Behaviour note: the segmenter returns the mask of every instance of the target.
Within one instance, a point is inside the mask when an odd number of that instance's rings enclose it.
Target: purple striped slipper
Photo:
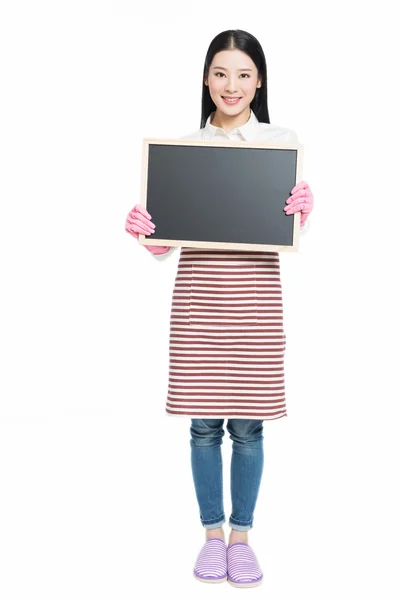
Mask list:
[[[205,542],[197,558],[193,571],[194,577],[200,581],[210,583],[221,583],[226,581],[227,577],[227,569],[226,544],[224,540],[217,538],[211,538]]]
[[[252,587],[262,584],[263,574],[255,554],[251,547],[247,544],[242,542],[238,542],[229,546],[227,550],[227,560],[228,582],[235,587]]]

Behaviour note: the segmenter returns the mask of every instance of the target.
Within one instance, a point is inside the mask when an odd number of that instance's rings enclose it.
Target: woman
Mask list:
[[[190,437],[192,472],[202,525],[206,530],[206,539],[195,561],[194,576],[202,582],[222,582],[227,580],[234,586],[249,587],[261,584],[264,574],[248,541],[248,532],[253,526],[253,517],[263,469],[263,421],[287,417],[284,384],[284,363],[285,341],[279,259],[278,252],[216,250],[182,247],[173,294],[170,325],[170,356],[169,389],[166,409],[168,416],[191,416]],[[229,30],[216,35],[206,54],[203,77],[202,112],[200,129],[181,139],[198,139],[297,142],[295,131],[270,124],[267,103],[267,72],[264,51],[254,36],[241,30]],[[232,443],[231,480],[232,510],[229,521],[231,530],[227,547],[225,542],[221,452],[224,418]],[[292,189],[285,210],[287,215],[301,210],[301,227],[303,227],[313,207],[313,196],[307,183],[301,182]],[[139,233],[150,235],[155,229],[150,214],[138,203],[127,217],[126,230],[137,238]],[[146,246],[155,255],[167,254],[171,247]]]

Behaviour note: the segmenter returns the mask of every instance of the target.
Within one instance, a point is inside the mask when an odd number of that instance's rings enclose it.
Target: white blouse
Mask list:
[[[276,141],[284,143],[298,143],[297,135],[293,130],[275,125],[259,122],[254,112],[250,108],[250,119],[243,125],[233,129],[228,133],[222,128],[211,125],[211,121],[215,113],[215,111],[209,115],[205,127],[182,137],[179,139],[186,139],[221,140],[225,139],[247,141]]]
[[[256,116],[252,109],[250,109],[250,118],[246,123],[239,127],[232,129],[228,134],[223,128],[217,127],[211,124],[211,120],[215,114],[215,111],[210,114],[206,122],[205,126],[192,133],[183,136],[177,139],[222,140],[259,141],[276,141],[284,143],[298,143],[298,138],[296,133],[291,129],[258,121]],[[152,255],[161,260],[172,253],[171,251],[177,247],[170,247],[169,251],[161,255]],[[300,231],[301,235],[308,231],[310,216]]]

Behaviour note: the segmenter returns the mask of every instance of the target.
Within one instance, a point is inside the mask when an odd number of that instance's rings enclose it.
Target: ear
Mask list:
[[[204,83],[207,87],[208,85],[208,78],[207,76],[204,80]]]
[[[255,87],[260,88],[262,87],[262,80],[260,77],[258,80],[257,86]]]

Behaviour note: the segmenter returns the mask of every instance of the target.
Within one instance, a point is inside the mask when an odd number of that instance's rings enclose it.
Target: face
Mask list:
[[[261,87],[261,79],[258,75],[256,66],[250,57],[245,53],[238,49],[222,51],[214,55],[205,84],[208,85],[211,98],[219,111],[228,116],[236,116],[243,112],[248,112],[251,103],[256,93],[256,89]],[[230,96],[236,99],[233,104],[223,99]]]

